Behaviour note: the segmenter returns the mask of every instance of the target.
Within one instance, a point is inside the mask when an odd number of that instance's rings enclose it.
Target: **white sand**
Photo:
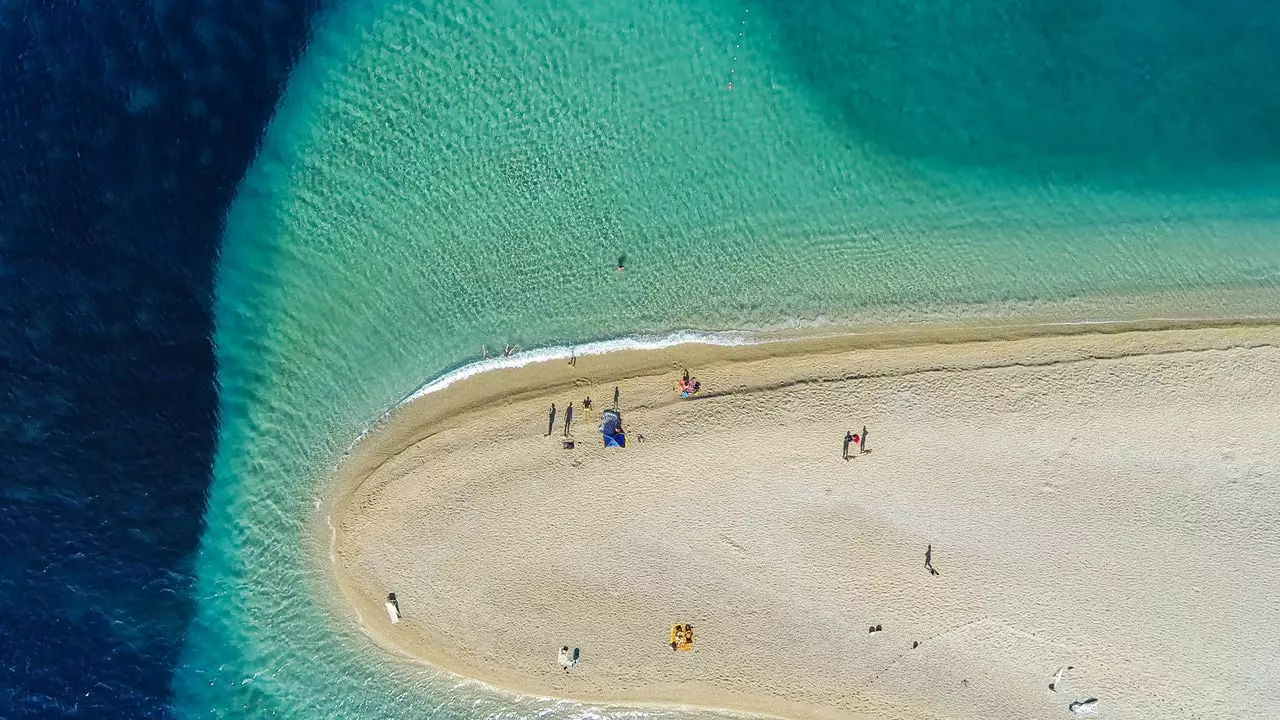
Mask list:
[[[1100,718],[1274,718],[1280,699],[1280,582],[1275,555],[1280,543],[1280,329],[1265,326],[1105,334],[873,348],[863,338],[752,348],[693,348],[581,359],[485,374],[414,403],[362,443],[335,483],[336,581],[374,640],[388,648],[518,692],[588,700],[724,707],[792,717],[945,718],[1066,718],[1072,700],[1098,696]],[[606,451],[594,428],[619,376],[630,448]],[[690,362],[710,396],[681,402],[672,390],[681,362]],[[691,653],[674,653],[665,643],[674,622],[693,623],[697,640]],[[866,424],[872,453],[842,461],[841,439]],[[559,446],[563,408],[574,401],[576,450]],[[581,663],[566,674],[556,660],[561,645],[581,648]],[[382,605],[388,591],[396,592],[404,620],[393,628]],[[561,409],[553,438],[544,437],[549,402]],[[589,393],[597,412],[584,413],[580,400]],[[923,567],[929,544],[937,577]],[[1054,694],[1047,686],[1069,664]]]

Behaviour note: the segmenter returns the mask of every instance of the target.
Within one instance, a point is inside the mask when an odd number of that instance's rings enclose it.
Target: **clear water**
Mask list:
[[[1003,12],[952,2],[873,3],[669,1],[446,2],[361,0],[341,7],[318,29],[227,221],[217,310],[222,434],[199,571],[199,607],[175,681],[178,714],[205,717],[505,717],[593,715],[590,707],[508,697],[377,655],[326,598],[323,521],[314,512],[327,472],[352,440],[379,414],[432,378],[507,342],[533,347],[679,329],[753,329],[807,322],[857,322],[1038,313],[1062,306],[1077,318],[1138,314],[1274,313],[1280,305],[1280,179],[1276,125],[1279,10],[1244,3],[1146,2],[1024,3]],[[1120,313],[1116,295],[1136,304]]]

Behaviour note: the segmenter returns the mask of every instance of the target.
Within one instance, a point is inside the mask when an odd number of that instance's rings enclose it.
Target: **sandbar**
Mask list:
[[[401,407],[361,440],[338,470],[324,511],[335,528],[331,569],[339,600],[392,663],[414,658],[512,692],[601,703],[719,708],[793,718],[1072,718],[1068,703],[1097,697],[1098,718],[1264,718],[1280,706],[1280,581],[1274,572],[1280,534],[1280,327],[1243,323],[1209,327],[1107,326],[1004,331],[938,330],[803,339],[743,347],[681,346],[553,361],[479,374]],[[615,386],[629,442],[625,449],[604,448],[597,430],[601,410],[612,406]],[[695,627],[694,649],[675,653],[667,642],[675,622]],[[869,451],[843,458],[843,436],[866,425]],[[686,366],[702,383],[700,396],[682,400],[673,388]],[[396,592],[404,619],[392,626],[383,607],[387,592]],[[580,650],[580,662],[566,672],[557,657],[563,645]],[[564,449],[563,416],[574,404],[573,450]],[[551,403],[559,410],[551,436],[546,434]]]

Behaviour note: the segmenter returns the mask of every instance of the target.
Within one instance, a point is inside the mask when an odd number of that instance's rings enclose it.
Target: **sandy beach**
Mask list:
[[[1099,326],[1042,330],[937,330],[800,340],[745,347],[681,346],[561,360],[480,374],[402,407],[357,445],[338,472],[325,510],[335,529],[332,571],[342,601],[371,640],[390,651],[516,692],[596,702],[726,708],[793,718],[1072,718],[1069,703],[1095,698],[1097,718],[1267,718],[1280,703],[1280,583],[1273,571],[1280,535],[1280,327],[1243,325],[1155,330]],[[629,443],[625,449],[605,449],[596,428],[616,389]],[[675,653],[667,643],[674,623],[694,625],[694,649]],[[686,366],[702,383],[700,396],[683,401],[673,389]],[[868,452],[842,458],[842,438],[865,427]],[[395,591],[404,620],[392,626],[382,605]],[[580,662],[566,671],[557,660],[561,646],[580,650]],[[565,410],[573,403],[572,449],[563,448]],[[550,404],[558,413],[547,436]]]

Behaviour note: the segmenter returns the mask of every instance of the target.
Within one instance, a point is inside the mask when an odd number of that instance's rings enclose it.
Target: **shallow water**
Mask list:
[[[761,329],[805,323],[1051,315],[1081,319],[1135,315],[1273,314],[1280,305],[1280,205],[1273,129],[1255,104],[1280,61],[1269,50],[1280,16],[1273,9],[1219,5],[1206,26],[1207,3],[1128,3],[1123,13],[1096,3],[1063,19],[1038,2],[1009,17],[950,3],[849,10],[827,4],[565,2],[354,3],[344,6],[318,30],[228,220],[216,308],[223,422],[199,574],[199,607],[174,684],[179,715],[360,717],[593,715],[593,709],[493,694],[436,672],[379,658],[327,597],[323,520],[315,513],[326,473],[353,439],[385,410],[439,374],[511,342],[527,348],[681,329]],[[1220,298],[1249,291],[1245,305]]]

